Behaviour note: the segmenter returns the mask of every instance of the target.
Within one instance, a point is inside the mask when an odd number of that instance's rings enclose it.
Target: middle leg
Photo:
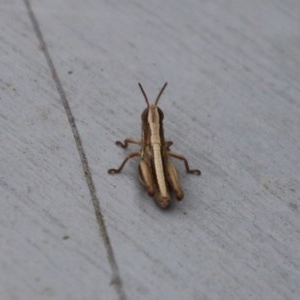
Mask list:
[[[132,139],[130,138],[126,138],[123,142],[119,141],[116,141],[116,145],[121,147],[123,148],[127,148],[129,143],[133,144],[136,144],[141,145],[142,141],[141,143],[141,140]]]

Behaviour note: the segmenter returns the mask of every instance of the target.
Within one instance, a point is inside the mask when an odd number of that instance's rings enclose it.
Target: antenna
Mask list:
[[[139,83],[138,84],[144,96],[146,102],[149,108],[149,105],[150,107],[148,99],[144,90],[143,89],[142,85]]]
[[[156,106],[158,102],[160,98],[160,97],[162,94],[164,90],[167,85],[167,82],[166,82],[160,91],[155,102],[155,104]]]

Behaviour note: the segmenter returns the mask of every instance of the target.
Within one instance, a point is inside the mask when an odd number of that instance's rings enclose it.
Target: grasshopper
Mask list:
[[[201,171],[197,169],[190,169],[187,159],[181,155],[173,152],[169,149],[173,143],[172,141],[166,141],[164,137],[163,124],[164,115],[162,111],[157,105],[162,94],[168,83],[164,84],[159,93],[154,104],[150,104],[141,84],[138,83],[147,104],[147,108],[143,112],[141,116],[142,122],[142,136],[140,140],[126,138],[123,142],[119,141],[116,141],[116,145],[126,149],[129,144],[136,144],[141,146],[141,150],[129,153],[120,166],[116,169],[109,169],[107,173],[112,174],[120,173],[127,161],[132,158],[136,157],[140,157],[139,170],[140,179],[146,190],[149,195],[154,198],[158,205],[162,208],[167,208],[170,204],[170,194],[172,190],[175,194],[177,199],[181,201],[184,195],[177,171],[174,165],[169,159],[169,157],[173,157],[184,162],[187,173],[200,175]]]

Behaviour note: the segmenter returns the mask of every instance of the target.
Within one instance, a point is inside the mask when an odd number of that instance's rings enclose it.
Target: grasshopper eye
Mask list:
[[[141,116],[142,121],[147,121],[147,118],[149,109],[147,107],[143,112]]]
[[[158,107],[158,111],[160,119],[161,120],[163,120],[164,116],[164,114],[162,110]]]

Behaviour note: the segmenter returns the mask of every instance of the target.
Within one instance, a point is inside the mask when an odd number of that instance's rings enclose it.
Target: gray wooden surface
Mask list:
[[[0,5],[0,205],[0,300],[32,299],[280,299],[300,299],[300,90],[300,2],[295,0],[211,1],[157,1],[1,0]],[[185,174],[181,161],[177,163],[186,195],[182,203],[174,203],[168,211],[160,210],[145,193],[138,180],[137,161],[130,161],[121,175],[109,176],[106,169],[119,166],[127,151],[114,146],[114,140],[140,136],[140,115],[146,105],[136,83],[141,81],[150,99],[154,99],[165,80],[169,84],[159,104],[165,114],[165,136],[174,141],[173,149],[186,155],[192,167],[199,167],[203,173],[200,177]]]

